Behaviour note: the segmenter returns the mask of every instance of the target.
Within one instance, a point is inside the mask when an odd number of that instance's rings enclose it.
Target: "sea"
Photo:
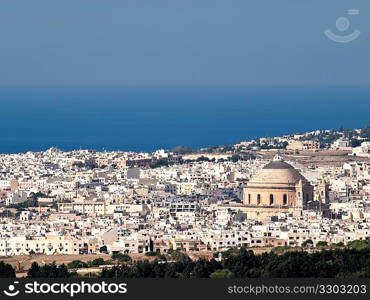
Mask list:
[[[54,146],[63,150],[92,149],[98,150],[145,151],[153,151],[157,149],[171,149],[179,145],[197,148],[220,145],[228,145],[247,140],[322,129],[361,128],[370,124],[370,87],[366,86],[230,86],[212,86],[122,87],[112,86],[108,87],[85,86],[81,87],[0,87],[0,153],[21,153],[29,151],[42,151]]]

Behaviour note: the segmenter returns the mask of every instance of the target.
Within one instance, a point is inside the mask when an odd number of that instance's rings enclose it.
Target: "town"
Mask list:
[[[370,240],[370,127],[353,130],[320,130],[271,138],[261,138],[232,145],[192,149],[180,146],[170,150],[159,150],[149,153],[114,151],[79,150],[68,152],[53,148],[43,152],[29,152],[21,154],[0,154],[0,258],[35,254],[52,255],[123,254],[167,253],[174,250],[195,253],[224,251],[234,247],[244,247],[258,250],[275,247],[311,245],[344,245],[356,240]]]

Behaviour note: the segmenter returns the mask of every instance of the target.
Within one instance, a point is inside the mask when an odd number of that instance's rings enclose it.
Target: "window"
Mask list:
[[[251,202],[251,194],[248,194],[248,203],[250,206]]]
[[[270,194],[270,204],[271,206],[274,202],[274,198],[273,194]]]
[[[283,197],[283,205],[287,205],[288,201],[287,196],[287,194],[284,194]]]
[[[257,205],[260,205],[261,203],[261,195],[259,194],[257,194]]]

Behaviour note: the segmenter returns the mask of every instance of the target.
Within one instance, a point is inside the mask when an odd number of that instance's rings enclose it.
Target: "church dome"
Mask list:
[[[251,178],[244,190],[243,197],[244,204],[251,209],[249,212],[259,214],[262,207],[267,215],[276,215],[282,207],[287,209],[296,207],[303,208],[308,201],[312,201],[313,197],[313,188],[307,180],[302,176],[298,170],[288,163],[284,161],[277,155],[274,160],[265,165],[256,175]]]
[[[255,183],[268,183],[285,184],[283,183],[292,184],[297,184],[301,179],[304,184],[308,181],[299,173],[299,171],[289,164],[281,160],[274,160],[269,163],[262,168],[256,175],[251,178],[250,184]]]

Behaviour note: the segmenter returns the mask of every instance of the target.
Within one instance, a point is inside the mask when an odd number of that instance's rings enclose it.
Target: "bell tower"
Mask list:
[[[298,180],[300,181],[296,184],[296,207],[302,209],[303,209],[304,205],[304,190],[302,180]]]
[[[318,184],[316,193],[317,195],[317,200],[324,204],[328,204],[329,202],[329,184],[323,179],[321,179]]]

